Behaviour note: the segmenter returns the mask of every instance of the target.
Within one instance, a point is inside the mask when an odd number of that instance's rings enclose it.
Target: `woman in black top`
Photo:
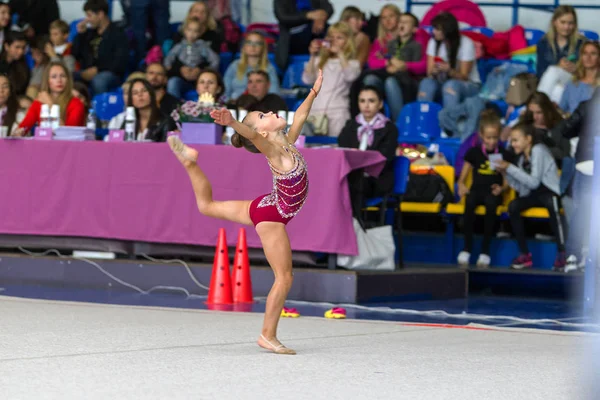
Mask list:
[[[13,93],[17,96],[25,94],[30,78],[30,71],[24,57],[27,44],[25,36],[22,32],[11,31],[5,39],[3,46],[2,53],[0,53],[0,73],[7,75],[11,83],[13,89]]]

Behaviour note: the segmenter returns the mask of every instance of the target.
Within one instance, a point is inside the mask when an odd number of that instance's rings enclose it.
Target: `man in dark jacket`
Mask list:
[[[329,1],[325,0],[273,0],[273,6],[275,15],[279,23],[280,35],[277,45],[276,60],[277,65],[284,71],[287,66],[289,54],[307,54],[309,45],[312,40],[316,38],[323,38],[326,32],[326,23],[333,13],[333,7]]]
[[[18,15],[18,25],[25,29],[24,32],[29,40],[38,37],[49,34],[49,25],[54,21],[60,18],[59,8],[56,0],[10,0],[9,5],[13,15]]]
[[[75,38],[73,45],[72,54],[80,64],[82,70],[75,74],[75,78],[90,84],[94,95],[106,92],[118,87],[125,73],[128,62],[128,41],[124,31],[116,25],[111,22],[108,16],[108,5],[106,0],[87,0],[84,6],[86,18],[77,25],[78,34]]]

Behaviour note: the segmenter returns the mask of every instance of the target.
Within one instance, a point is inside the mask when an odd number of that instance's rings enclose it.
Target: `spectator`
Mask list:
[[[529,124],[519,123],[511,130],[511,144],[517,156],[516,166],[504,160],[496,163],[495,168],[504,174],[510,186],[520,195],[510,203],[508,209],[513,232],[517,240],[520,254],[513,260],[511,268],[516,269],[532,268],[533,264],[526,240],[524,224],[521,212],[533,207],[542,207],[547,208],[550,216],[550,223],[556,239],[558,252],[554,264],[554,269],[563,269],[566,263],[565,256],[565,236],[560,214],[559,178],[557,166],[551,153],[545,145],[537,142],[535,128]]]
[[[225,89],[225,96],[229,99],[236,99],[243,94],[247,86],[247,75],[250,71],[257,70],[262,70],[268,73],[271,82],[270,93],[279,93],[279,80],[275,68],[268,59],[268,52],[264,36],[258,32],[252,31],[247,34],[243,43],[241,54],[241,58],[232,62],[227,69],[224,75]]]
[[[218,71],[210,68],[206,68],[199,75],[196,87],[196,91],[199,96],[205,93],[208,93],[212,95],[217,103],[223,104],[225,103],[224,92],[224,83],[223,79]]]
[[[4,0],[0,0],[0,49],[3,48],[4,41],[10,30],[11,20],[11,12],[9,4]]]
[[[312,40],[323,38],[327,28],[326,24],[328,20],[334,12],[331,2],[327,0],[273,0],[273,7],[275,16],[279,24],[280,35],[277,43],[276,62],[280,69],[284,71],[287,67],[289,54],[306,54]]]
[[[123,124],[125,120],[126,114],[125,110],[129,101],[129,91],[131,83],[134,79],[145,79],[145,74],[139,72],[135,72],[131,74],[121,86],[122,94],[125,107],[122,112],[113,117],[109,122],[108,129],[120,129]],[[105,137],[106,141],[109,137]]]
[[[386,164],[378,177],[365,177],[362,169],[351,172],[348,178],[353,213],[356,218],[360,219],[363,200],[368,198],[387,195],[393,190],[394,182],[394,175],[393,164],[396,152],[398,133],[396,126],[386,117],[381,113],[383,106],[383,97],[379,89],[375,87],[366,86],[360,89],[358,103],[360,112],[355,119],[348,119],[338,137],[338,143],[340,147],[379,151],[386,159]]]
[[[157,45],[161,46],[171,35],[169,22],[170,16],[170,9],[169,0],[129,0],[130,4],[128,12],[129,24],[131,26],[135,40],[135,56],[136,66],[144,57],[147,50],[147,41],[146,37],[149,18],[148,14],[152,14],[152,26],[154,29],[154,38]]]
[[[577,17],[575,10],[572,6],[562,5],[555,9],[548,32],[540,40],[537,45],[537,75],[540,80],[538,87],[538,91],[546,93],[555,104],[560,101],[565,86],[571,79],[576,67],[580,47],[583,41],[578,32]]]
[[[56,20],[51,23],[50,28],[50,42],[46,44],[44,51],[51,61],[62,61],[71,73],[75,71],[75,59],[72,54],[72,44],[68,43],[69,31],[70,29],[68,24],[62,20]]]
[[[458,183],[458,193],[461,198],[466,196],[464,214],[464,238],[465,242],[463,250],[459,253],[457,263],[463,267],[468,267],[473,246],[473,231],[475,220],[475,211],[478,205],[485,205],[484,232],[481,252],[476,262],[477,268],[487,268],[490,264],[490,250],[491,240],[494,233],[497,220],[497,208],[502,202],[502,194],[508,187],[507,181],[491,164],[489,157],[493,154],[500,154],[504,160],[507,160],[507,154],[499,145],[499,139],[502,126],[498,115],[492,110],[485,110],[480,114],[479,125],[479,133],[481,144],[470,148],[465,154],[463,166]],[[472,182],[469,188],[466,183],[468,175],[472,173]]]
[[[18,14],[18,25],[24,29],[25,34],[28,39],[32,40],[36,37],[48,35],[51,22],[60,18],[59,8],[57,0],[9,0],[10,8],[13,14]]]
[[[481,83],[476,63],[475,47],[473,41],[469,38],[460,34],[458,23],[455,17],[451,13],[444,12],[437,15],[432,22],[434,37],[430,39],[427,48],[427,78],[420,82],[418,98],[421,101],[434,101],[442,96],[443,106],[460,103],[467,98],[477,95]]]
[[[175,124],[171,117],[162,113],[158,107],[154,90],[146,80],[137,78],[131,81],[128,96],[128,107],[135,107],[136,121],[135,134],[138,141],[166,142],[167,132],[177,129]],[[121,129],[125,129],[125,122],[122,123]]]
[[[343,10],[340,18],[340,22],[344,22],[348,24],[354,33],[354,41],[356,49],[357,58],[361,66],[365,65],[366,61],[367,61],[371,45],[369,37],[362,30],[364,22],[364,15],[361,10],[353,6],[348,6]]]
[[[327,122],[326,133],[329,136],[337,137],[340,133],[346,122],[350,118],[349,97],[350,87],[360,74],[362,68],[355,56],[355,50],[353,40],[353,34],[349,26],[343,22],[338,22],[328,29],[326,41],[314,40],[309,47],[310,57],[303,70],[302,81],[306,84],[313,84],[317,78],[319,69],[323,69],[323,84],[320,94],[314,101],[311,113],[317,125],[319,119],[326,118]]]
[[[87,17],[77,24],[77,33],[73,45],[73,55],[80,64],[81,71],[75,74],[77,80],[81,80],[90,84],[94,96],[111,90],[117,87],[124,74],[128,64],[128,40],[123,30],[111,22],[108,16],[108,6],[105,0],[87,0],[83,8]],[[89,23],[91,29],[86,29]]]
[[[575,71],[573,75],[573,79],[567,83],[559,105],[562,110],[567,113],[572,113],[582,101],[589,100],[600,83],[600,45],[596,42],[587,42],[581,47],[579,59],[576,64]]]
[[[7,76],[3,75],[0,75],[0,125],[2,128],[2,134],[10,137],[12,133],[17,130],[18,125],[23,118],[25,114],[24,112],[20,110],[18,99],[16,95],[12,93],[10,82]]]
[[[180,42],[183,37],[183,28],[186,21],[192,18],[197,18],[200,22],[200,34],[199,38],[205,41],[216,54],[220,54],[221,46],[223,39],[221,34],[217,30],[217,24],[208,7],[204,1],[195,1],[190,7],[187,15],[179,31],[174,35],[173,40],[176,43]]]
[[[81,82],[73,82],[73,88],[72,93],[73,97],[78,98],[84,105],[86,111],[91,108],[91,99],[89,91],[87,86]]]
[[[51,107],[53,105],[58,105],[60,109],[60,126],[85,126],[85,118],[86,112],[84,104],[72,94],[73,86],[73,82],[70,74],[65,65],[60,62],[51,62],[45,70],[42,81],[41,90],[25,117],[19,126],[19,136],[23,135],[30,131],[35,125],[39,125],[40,121],[40,115],[42,104],[46,104]]]
[[[161,112],[166,115],[170,115],[172,111],[176,109],[181,103],[180,99],[168,93],[166,89],[167,81],[167,72],[164,66],[159,63],[153,63],[147,66],[145,76],[146,79],[154,89],[157,101]]]
[[[0,74],[6,74],[11,82],[11,89],[17,96],[25,94],[30,78],[30,72],[24,56],[27,44],[25,36],[22,32],[12,31],[4,41],[2,54],[0,52]]]
[[[376,70],[385,68],[387,60],[391,57],[391,42],[397,38],[400,19],[402,14],[400,9],[394,4],[386,4],[381,9],[378,24],[378,28],[377,37],[371,46],[368,61],[368,66],[370,70]],[[363,84],[368,85],[374,84],[380,86],[379,82],[365,79]]]
[[[31,55],[34,61],[34,66],[31,71],[31,75],[28,87],[26,93],[28,97],[33,98],[37,97],[37,95],[40,89],[45,68],[46,68],[50,61],[50,59],[44,51],[48,42],[48,37],[40,37],[36,39],[35,46],[31,48]]]
[[[219,62],[219,56],[203,40],[199,39],[200,33],[200,21],[193,17],[186,20],[184,27],[184,39],[172,48],[165,59],[164,64],[170,76],[167,86],[167,91],[171,94],[179,99],[184,97],[184,93],[193,89],[202,68],[209,66],[212,68],[218,68]]]
[[[235,104],[238,108],[254,111],[260,111],[266,113],[271,111],[275,113],[279,111],[289,111],[286,102],[278,95],[273,93],[269,93],[270,85],[269,75],[265,71],[257,70],[248,73],[248,84],[246,92],[238,98]]]

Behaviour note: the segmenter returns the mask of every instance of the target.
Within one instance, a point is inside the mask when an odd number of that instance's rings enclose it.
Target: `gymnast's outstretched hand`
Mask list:
[[[222,109],[216,109],[210,112],[210,116],[214,119],[215,123],[220,124],[218,125],[228,126],[232,125],[235,120],[234,119],[231,113],[228,109],[224,108],[220,108]]]

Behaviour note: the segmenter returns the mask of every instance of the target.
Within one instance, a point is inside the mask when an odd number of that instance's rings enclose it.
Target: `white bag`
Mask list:
[[[337,265],[347,269],[382,270],[395,270],[395,262],[394,258],[395,252],[395,245],[391,225],[386,225],[379,227],[368,229],[365,232],[356,218],[353,218],[353,224],[354,230],[357,236],[358,250],[358,256],[351,256],[337,255]]]

